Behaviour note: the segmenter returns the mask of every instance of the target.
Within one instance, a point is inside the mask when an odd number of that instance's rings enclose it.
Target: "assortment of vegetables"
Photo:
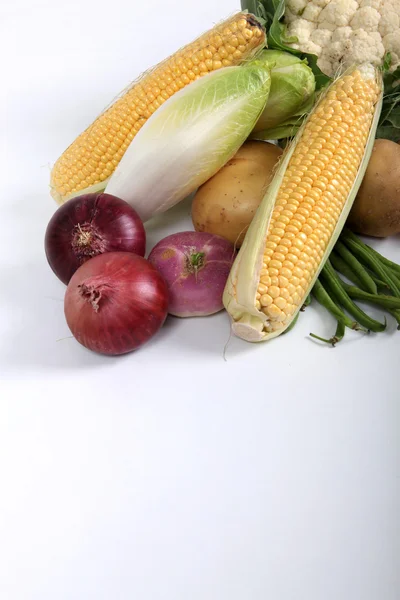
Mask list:
[[[51,173],[51,195],[60,204],[74,196],[90,192],[97,192],[103,190],[129,145],[141,128],[166,100],[182,89],[203,76],[227,66],[239,65],[247,62],[264,46],[266,38],[265,31],[259,21],[252,14],[237,13],[154,67],[150,69],[125,89],[119,97],[70,145],[56,162]]]
[[[88,349],[111,355],[127,353],[141,346],[160,330],[168,314],[180,317],[206,316],[227,308],[235,334],[249,341],[267,340],[290,330],[313,297],[337,319],[336,333],[329,339],[312,336],[333,346],[344,337],[346,329],[380,332],[386,329],[386,320],[373,319],[356,302],[370,303],[388,312],[400,324],[400,267],[371,248],[353,232],[379,237],[400,233],[400,93],[399,43],[391,28],[400,17],[396,1],[389,13],[379,1],[365,5],[354,1],[242,0],[242,10],[141,77],[75,141],[55,164],[51,177],[51,193],[61,205],[48,224],[45,239],[46,256],[53,271],[66,286],[65,317],[74,337]],[[145,256],[146,236],[144,222],[175,205],[193,192],[192,215],[194,229],[165,237]],[[333,79],[338,65],[357,63]]]
[[[218,171],[236,152],[249,135],[265,105],[268,95],[271,81],[269,70],[261,65],[252,64],[228,69],[221,69],[204,77],[172,96],[141,129],[130,145],[107,185],[106,192],[125,199],[134,207],[143,221],[170,208],[186,197]]]

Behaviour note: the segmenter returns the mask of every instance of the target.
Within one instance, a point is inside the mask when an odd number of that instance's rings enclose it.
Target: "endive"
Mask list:
[[[263,341],[278,336],[290,326],[311,290],[344,224],[362,179],[371,153],[382,103],[382,84],[380,72],[368,63],[347,72],[330,85],[317,104],[283,157],[272,182],[249,228],[242,246],[231,271],[224,293],[224,304],[233,321],[233,332],[247,341]]]
[[[267,102],[270,85],[269,70],[259,65],[249,65],[242,67],[227,67],[206,75],[167,100],[146,123],[134,138],[110,180],[105,191],[121,198],[130,203],[144,221],[156,214],[165,211],[187,196],[219,170],[236,152],[248,136]]]

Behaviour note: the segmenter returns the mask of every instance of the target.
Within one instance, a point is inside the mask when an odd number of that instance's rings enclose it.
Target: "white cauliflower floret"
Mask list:
[[[400,0],[312,0],[307,3],[303,0],[288,0],[285,21],[288,26],[288,35],[298,37],[298,43],[290,45],[301,50],[318,56],[318,66],[328,75],[332,76],[343,66],[370,62],[376,65],[381,65],[386,52],[391,52],[391,71],[400,65]]]
[[[327,57],[326,59],[324,55],[320,55],[320,58],[319,58],[317,63],[322,72],[327,74],[332,73],[333,75],[332,67],[332,63]]]
[[[400,0],[394,1],[386,0],[383,4],[381,8],[381,18],[378,29],[382,37],[395,32],[400,36],[399,26],[400,28]]]
[[[383,45],[386,52],[390,52],[391,54],[392,63],[391,64],[392,68],[395,68],[396,64],[398,67],[400,64],[400,36],[399,32],[395,33],[390,33],[383,38]]]
[[[334,34],[332,34],[332,31],[324,29],[316,29],[312,32],[311,37],[311,41],[316,44],[320,46],[323,48],[330,44],[331,39]]]
[[[337,42],[331,43],[329,47],[326,49],[325,54],[329,60],[333,63],[340,63],[344,62],[345,55],[351,48],[351,44],[350,40],[344,40]]]
[[[316,44],[311,41],[306,42],[308,43],[302,44],[301,48],[302,52],[308,53],[310,54],[314,54],[318,56],[320,55],[322,50],[321,46]]]
[[[316,23],[319,15],[322,9],[320,6],[318,6],[312,2],[309,2],[304,11],[302,14],[302,18],[303,18],[312,22]]]
[[[323,8],[331,1],[329,0],[313,0],[312,3],[322,8]]]
[[[287,8],[293,13],[297,15],[301,15],[307,4],[307,0],[287,0],[286,5]]]
[[[285,23],[288,24],[298,19],[298,16],[290,11],[291,10],[287,9],[285,11]]]
[[[360,3],[360,8],[369,7],[371,7],[375,9],[379,12],[381,12],[380,8],[382,3],[382,0],[362,0]]]
[[[351,53],[350,55],[346,57],[346,63],[349,64],[353,63],[357,64],[368,61],[376,65],[382,64],[381,63],[385,53],[385,49],[382,42],[380,34],[377,32],[370,33],[360,29],[354,31],[350,37],[350,40],[352,44]]]
[[[353,29],[357,29],[361,28],[366,31],[377,31],[378,27],[381,17],[380,13],[375,9],[371,7],[364,7],[357,10],[350,23],[350,25]]]
[[[312,31],[316,28],[316,24],[301,18],[299,18],[288,26],[287,32],[289,37],[294,36],[298,38],[298,46],[302,47],[310,41]]]
[[[328,21],[323,21],[318,24],[318,28],[328,30],[332,32],[336,30],[336,26],[335,24]]]
[[[319,22],[324,24],[324,28],[327,28],[325,22],[335,25],[335,27],[342,27],[348,25],[359,6],[357,0],[331,0],[327,6],[322,10],[318,18]]]
[[[345,27],[341,27],[336,29],[333,33],[331,38],[332,42],[344,41],[348,39],[353,31],[352,27],[347,26]]]

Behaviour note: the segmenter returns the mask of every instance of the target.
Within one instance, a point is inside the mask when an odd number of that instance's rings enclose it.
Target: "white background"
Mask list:
[[[238,8],[234,0],[191,0],[175,5],[172,1],[92,0],[3,0],[0,9],[1,104],[0,109],[1,220],[0,325],[0,596],[1,600],[395,600],[400,597],[399,335],[391,321],[385,334],[365,336],[350,333],[335,350],[311,341],[309,331],[331,336],[335,323],[315,306],[307,310],[291,333],[264,345],[251,345],[232,339],[223,360],[223,349],[230,333],[225,313],[205,319],[170,319],[157,337],[137,353],[114,359],[91,354],[71,339],[63,317],[63,286],[48,268],[43,250],[44,230],[56,206],[48,193],[49,169],[56,158],[130,80]],[[190,228],[190,206],[187,202],[148,229],[148,249],[166,233]],[[387,255],[400,262],[399,237],[374,244]]]

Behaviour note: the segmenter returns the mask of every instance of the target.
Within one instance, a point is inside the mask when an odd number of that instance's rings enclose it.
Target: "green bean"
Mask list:
[[[370,250],[384,265],[388,267],[396,273],[398,278],[400,278],[400,265],[386,258],[373,248],[369,246],[367,246]]]
[[[313,286],[312,293],[316,300],[334,316],[337,321],[343,323],[343,325],[351,329],[358,330],[360,328],[357,322],[351,320],[337,304],[333,301],[328,293],[319,279],[317,279]]]
[[[336,331],[334,336],[333,337],[328,339],[320,337],[315,334],[311,333],[309,335],[313,338],[326,343],[330,344],[334,347],[338,342],[342,340],[345,334],[345,326],[342,322],[338,321]]]
[[[354,272],[362,283],[362,288],[369,292],[373,294],[377,294],[377,286],[364,267],[342,242],[338,241],[335,246],[335,250]]]
[[[356,254],[358,258],[380,277],[383,281],[387,283],[391,291],[398,297],[400,297],[400,287],[390,272],[388,267],[385,265],[370,251],[371,249],[356,238],[357,241],[346,235],[344,239],[346,246]]]
[[[343,338],[345,334],[345,327],[342,322],[338,322],[337,327],[332,343],[334,345],[343,339]]]
[[[308,294],[308,295],[305,300],[300,310],[303,312],[304,312],[305,308],[309,306],[311,303],[311,294]]]
[[[390,314],[395,318],[398,324],[397,329],[400,330],[400,310],[396,310],[398,309],[394,310],[389,310]]]
[[[385,267],[390,270],[391,275],[398,286],[400,287],[400,277],[397,273],[396,271],[389,267]]]
[[[327,260],[321,272],[322,277],[326,282],[337,302],[339,302],[358,322],[369,330],[375,332],[380,332],[386,329],[386,322],[382,324],[369,316],[353,302],[343,287],[343,283],[334,270],[329,260]]]
[[[379,294],[371,294],[365,291],[354,286],[349,285],[342,281],[342,285],[344,289],[351,298],[364,301],[369,302],[373,304],[381,306],[388,309],[400,309],[400,298]]]
[[[379,290],[383,290],[387,291],[391,289],[390,288],[389,285],[382,280],[377,277],[374,272],[368,271],[370,276],[376,284],[378,289]]]
[[[361,289],[364,289],[363,283],[352,269],[334,249],[330,254],[329,258],[331,262],[335,269],[356,285]],[[368,276],[374,281],[378,289],[389,290],[389,286],[383,281],[378,278],[373,272],[369,271],[363,266],[361,265],[363,269],[367,272]]]
[[[344,261],[342,257],[338,255],[335,251],[332,251],[329,257],[330,260],[335,269],[359,287],[362,288],[362,283],[358,277],[345,261]]]

